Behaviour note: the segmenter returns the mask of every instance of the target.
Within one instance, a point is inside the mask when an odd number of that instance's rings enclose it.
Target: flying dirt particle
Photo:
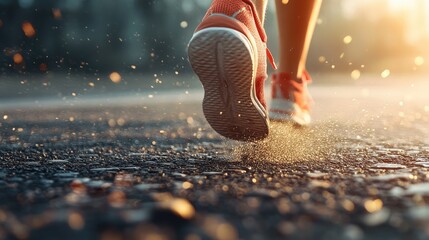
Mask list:
[[[186,21],[181,21],[180,23],[180,27],[183,28],[187,28],[188,26],[188,22]]]
[[[288,163],[302,161],[309,161],[317,159],[324,159],[334,148],[333,146],[337,143],[338,138],[334,133],[336,128],[334,123],[324,123],[317,126],[306,128],[297,127],[287,123],[273,122],[271,127],[270,134],[265,140],[241,144],[237,146],[233,149],[232,158],[236,160],[240,160],[254,162],[260,162],[262,163],[266,161],[280,163]]]
[[[390,76],[391,73],[389,69],[385,69],[381,74],[382,79],[383,78],[386,78]]]
[[[288,4],[289,2],[289,0],[282,0],[282,4]]]
[[[356,69],[352,71],[351,74],[351,78],[354,80],[358,80],[360,78],[361,74],[362,73],[358,70]]]
[[[326,57],[324,56],[319,56],[318,61],[321,63],[325,63],[326,61]]]
[[[9,119],[8,118],[8,115],[4,115],[3,118],[5,120]]]
[[[344,37],[343,40],[344,44],[348,45],[349,44],[352,42],[352,37],[349,35],[348,35]]]
[[[189,117],[188,116],[186,120],[187,122],[187,123],[191,125],[192,124],[194,123],[194,119],[190,116]]]
[[[109,76],[110,80],[114,83],[118,83],[121,82],[122,78],[120,74],[117,72],[112,72]]]

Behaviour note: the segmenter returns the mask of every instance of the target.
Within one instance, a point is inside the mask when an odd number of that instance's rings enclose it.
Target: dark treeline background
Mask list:
[[[0,48],[2,52],[0,63],[0,70],[2,74],[16,73],[20,74],[40,72],[89,73],[102,73],[114,71],[128,72],[135,71],[150,73],[161,72],[170,73],[190,71],[186,57],[186,46],[194,29],[204,14],[211,0],[0,0]],[[345,0],[325,0],[315,34],[309,58],[308,67],[314,71],[323,72],[350,72],[356,69],[377,73],[387,69],[399,72],[426,72],[425,64],[415,64],[416,56],[429,62],[428,34],[422,34],[410,40],[409,35],[414,31],[423,32],[427,30],[410,29],[414,24],[409,22],[409,15],[417,14],[421,19],[414,20],[421,22],[426,20],[428,26],[426,0],[414,0],[421,11],[393,13],[385,9],[390,0],[366,2],[368,6],[355,7]],[[266,24],[270,38],[269,47],[277,55],[276,25],[273,4],[271,1]],[[22,25],[26,22],[31,23],[36,32],[33,37],[25,36]],[[18,64],[13,60],[16,54],[23,56],[23,61]],[[344,44],[345,36],[352,36],[351,44]]]

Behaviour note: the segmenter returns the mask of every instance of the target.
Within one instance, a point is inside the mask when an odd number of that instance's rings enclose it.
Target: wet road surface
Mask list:
[[[282,123],[272,123],[270,138],[260,142],[244,143],[228,140],[219,136],[209,127],[201,113],[201,89],[131,95],[86,96],[62,100],[44,99],[36,101],[3,101],[0,106],[0,239],[271,239],[425,239],[429,238],[429,107],[428,84],[423,81],[388,84],[358,83],[338,86],[328,85],[314,85],[311,89],[315,101],[313,114],[314,124],[308,128],[301,129]]]

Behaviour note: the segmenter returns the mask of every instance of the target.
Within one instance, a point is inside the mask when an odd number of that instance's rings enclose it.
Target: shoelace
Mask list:
[[[271,52],[268,48],[267,46],[266,51],[267,57],[271,65],[274,70],[277,70],[277,66],[275,62],[274,58]]]

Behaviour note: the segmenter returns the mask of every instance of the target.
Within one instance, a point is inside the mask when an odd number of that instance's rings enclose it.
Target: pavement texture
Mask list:
[[[316,84],[310,88],[315,101],[313,113],[314,124],[307,128],[297,128],[285,123],[272,123],[270,136],[265,141],[245,143],[228,140],[215,133],[206,122],[201,110],[202,89],[152,93],[81,96],[58,99],[44,99],[19,101],[3,100],[0,105],[0,239],[98,239],[109,240],[132,239],[185,239],[189,240],[210,239],[420,239],[429,239],[429,98],[427,81],[394,80],[385,82],[365,81],[340,85]]]

